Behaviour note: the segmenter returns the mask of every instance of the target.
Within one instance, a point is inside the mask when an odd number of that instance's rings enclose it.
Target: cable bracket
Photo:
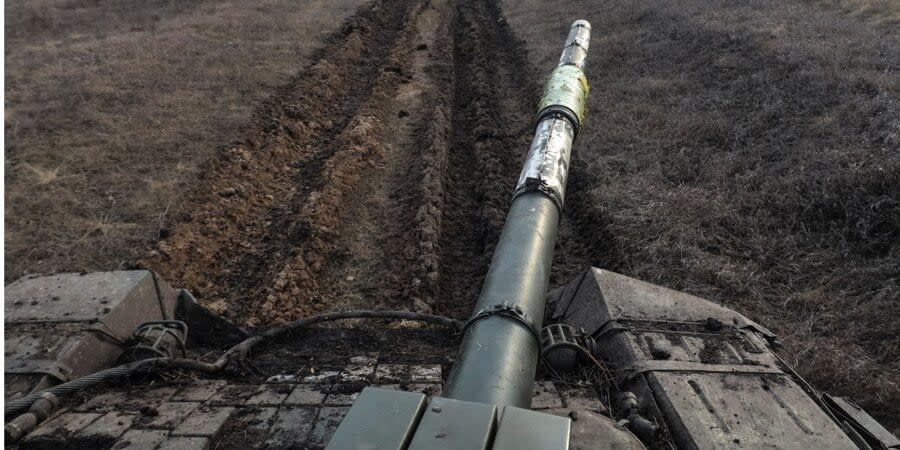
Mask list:
[[[485,318],[497,315],[509,318],[517,321],[524,325],[529,330],[536,340],[539,346],[541,341],[540,336],[540,332],[535,323],[521,307],[505,300],[503,303],[493,305],[489,307],[479,310],[468,319],[462,328],[463,334],[473,323]]]

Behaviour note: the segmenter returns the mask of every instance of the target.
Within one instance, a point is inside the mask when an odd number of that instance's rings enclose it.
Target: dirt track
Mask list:
[[[232,145],[207,173],[189,207],[190,219],[174,227],[170,235],[142,262],[176,284],[189,287],[210,306],[243,323],[252,325],[292,319],[321,310],[353,306],[410,308],[464,316],[469,313],[502,223],[521,160],[531,136],[530,115],[539,90],[535,82],[520,76],[529,72],[521,44],[512,34],[493,2],[482,1],[456,7],[441,1],[421,2],[376,2],[346,23],[327,43],[314,64],[297,77],[258,112],[248,137]]]

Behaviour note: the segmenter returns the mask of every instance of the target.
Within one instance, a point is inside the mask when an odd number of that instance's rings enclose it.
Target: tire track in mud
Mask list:
[[[534,80],[521,79],[527,72],[527,56],[493,1],[456,2],[448,0],[396,1],[375,1],[352,17],[326,43],[311,65],[258,109],[246,138],[222,149],[220,159],[211,163],[190,201],[190,211],[141,263],[175,284],[191,289],[205,305],[246,325],[256,325],[289,320],[325,310],[355,307],[386,307],[427,311],[462,317],[469,315],[499,234],[522,161],[532,134],[532,113],[540,90]]]
[[[533,84],[520,78],[527,64],[523,48],[506,25],[495,4],[484,1],[458,4],[454,30],[455,99],[444,214],[447,225],[439,240],[442,251],[440,258],[441,273],[436,304],[441,313],[459,317],[469,316],[500,233],[531,133],[534,93],[529,92]]]
[[[440,212],[442,208],[443,176],[446,169],[447,145],[452,101],[444,88],[453,83],[453,72],[448,69],[450,58],[449,24],[452,11],[446,1],[434,0],[426,4],[416,19],[416,33],[410,44],[415,50],[408,65],[409,76],[397,90],[384,115],[389,132],[383,142],[387,149],[384,160],[378,163],[351,195],[355,200],[340,231],[339,252],[345,257],[332,259],[332,264],[324,271],[323,284],[329,286],[330,308],[363,307],[389,307],[431,311],[434,297],[434,282],[437,272],[435,237],[440,233]]]
[[[316,277],[334,242],[333,231],[349,188],[359,180],[360,172],[384,151],[379,142],[383,130],[379,112],[389,100],[391,91],[402,81],[402,67],[408,58],[405,43],[412,29],[404,25],[417,13],[420,3],[375,2],[343,24],[317,55],[317,62],[276,93],[268,103],[259,109],[246,139],[221,150],[221,160],[212,162],[192,199],[189,218],[173,228],[171,237],[160,243],[142,262],[173,282],[191,289],[210,307],[247,324],[287,320],[319,309],[310,293],[318,288]]]

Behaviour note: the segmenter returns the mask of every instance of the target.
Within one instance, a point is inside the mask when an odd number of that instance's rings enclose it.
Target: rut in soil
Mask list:
[[[189,214],[141,262],[175,284],[191,289],[205,305],[241,323],[253,325],[290,320],[321,311],[351,307],[387,307],[437,312],[461,318],[470,314],[502,225],[518,172],[532,136],[533,107],[539,93],[538,83],[521,75],[530,73],[524,47],[506,24],[497,5],[489,0],[470,2],[431,1],[375,2],[346,21],[328,40],[311,65],[259,107],[245,139],[222,148],[219,159],[211,163],[190,202]],[[563,240],[576,233],[563,226]],[[582,260],[565,253],[556,259]],[[563,254],[572,245],[560,244]]]

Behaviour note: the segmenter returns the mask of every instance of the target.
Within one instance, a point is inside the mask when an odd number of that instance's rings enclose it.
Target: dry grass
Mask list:
[[[895,29],[900,25],[900,2],[893,0],[808,0],[821,6],[834,9],[848,16],[864,21],[871,26],[882,27],[891,27]]]
[[[6,281],[14,280],[25,273],[113,269],[123,267],[160,234],[160,217],[190,213],[179,209],[181,194],[191,186],[205,161],[214,154],[215,147],[238,136],[261,100],[306,65],[306,58],[318,45],[318,37],[331,32],[362,0],[310,1],[300,7],[289,1],[138,1],[22,0],[5,2],[6,62]]]
[[[22,165],[34,174],[37,178],[33,185],[40,186],[52,183],[58,179],[60,167],[57,167],[53,169],[45,169],[27,164]]]
[[[900,196],[900,25],[894,19],[897,3],[827,0],[809,2],[680,0],[676,1],[563,1],[551,11],[538,2],[506,3],[509,20],[526,40],[533,60],[544,72],[556,62],[559,41],[573,18],[586,18],[594,24],[588,73],[592,88],[586,131],[577,147],[568,199],[569,216],[592,264],[722,302],[775,329],[787,345],[781,353],[819,387],[858,400],[896,431],[900,429]],[[868,14],[852,13],[857,6],[869,8]]]

